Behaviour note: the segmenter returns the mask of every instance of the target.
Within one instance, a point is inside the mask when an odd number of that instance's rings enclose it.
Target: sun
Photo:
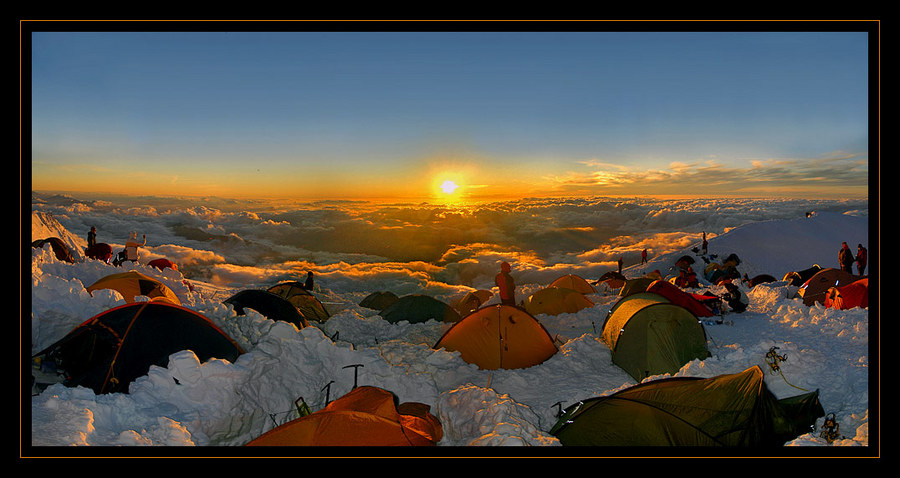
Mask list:
[[[459,187],[454,181],[450,180],[446,180],[440,185],[440,189],[447,194],[451,194],[456,191]]]

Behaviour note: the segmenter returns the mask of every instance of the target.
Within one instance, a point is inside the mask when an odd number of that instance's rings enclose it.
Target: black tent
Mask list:
[[[64,377],[63,384],[70,387],[81,386],[93,389],[96,394],[120,392],[127,393],[129,384],[137,378],[146,374],[151,365],[165,367],[171,354],[185,350],[192,350],[201,362],[216,358],[234,362],[244,350],[203,315],[189,309],[166,302],[139,302],[116,307],[95,316],[81,324],[60,340],[32,357],[51,364]]]
[[[239,292],[224,301],[226,304],[231,304],[239,315],[243,315],[245,308],[253,309],[271,320],[279,320],[292,323],[299,328],[307,327],[309,325],[304,315],[292,303],[280,296],[264,290],[247,289]]]

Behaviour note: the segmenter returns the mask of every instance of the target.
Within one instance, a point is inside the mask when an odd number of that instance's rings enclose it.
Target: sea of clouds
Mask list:
[[[31,207],[51,214],[68,230],[85,237],[91,225],[98,229],[98,240],[120,251],[131,231],[147,237],[147,246],[141,250],[141,263],[162,256],[176,263],[186,278],[230,288],[251,287],[289,279],[303,279],[309,270],[332,290],[370,292],[373,279],[396,278],[396,294],[439,292],[448,287],[491,288],[499,260],[514,262],[520,283],[545,283],[567,272],[594,279],[615,268],[620,258],[626,267],[639,262],[641,250],[647,249],[651,257],[699,244],[702,232],[712,237],[748,222],[801,217],[810,211],[868,215],[868,200],[750,199],[558,198],[524,199],[465,205],[348,201],[288,202],[210,198],[77,196],[34,192]],[[768,272],[779,277],[783,271]]]

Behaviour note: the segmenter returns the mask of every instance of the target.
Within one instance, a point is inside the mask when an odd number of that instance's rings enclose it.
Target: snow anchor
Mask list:
[[[349,365],[341,368],[345,369],[353,367],[354,369],[354,384],[352,388],[353,389],[357,388],[357,382],[358,368],[360,367],[364,367],[364,365],[362,364],[352,364],[354,365]]]

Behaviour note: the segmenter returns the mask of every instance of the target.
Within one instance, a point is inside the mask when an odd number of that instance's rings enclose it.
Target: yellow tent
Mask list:
[[[182,304],[175,293],[160,281],[136,271],[128,271],[128,272],[112,274],[104,277],[87,287],[87,291],[91,293],[96,290],[103,289],[108,289],[115,290],[120,293],[127,303],[134,302],[135,296],[146,296],[153,300],[164,300],[180,306]]]
[[[585,279],[577,275],[570,274],[559,277],[550,284],[549,287],[556,287],[574,290],[583,294],[587,294],[596,293],[595,288],[588,283]]]
[[[555,287],[549,287],[538,291],[531,295],[525,302],[524,307],[530,314],[535,315],[541,314],[556,315],[564,313],[573,313],[583,309],[593,307],[594,303],[583,294],[571,289]]]
[[[438,419],[429,412],[430,406],[414,402],[406,402],[396,405],[396,397],[390,392],[376,387],[364,386],[355,389],[329,404],[323,409],[270,430],[247,444],[247,446],[433,446],[442,438],[442,428]]]
[[[549,334],[539,322],[527,312],[517,307],[506,305],[496,305],[482,308],[464,318],[452,326],[435,345],[435,349],[445,348],[450,351],[458,351],[464,361],[477,365],[482,370],[527,368],[542,363],[557,352],[557,348]]]

